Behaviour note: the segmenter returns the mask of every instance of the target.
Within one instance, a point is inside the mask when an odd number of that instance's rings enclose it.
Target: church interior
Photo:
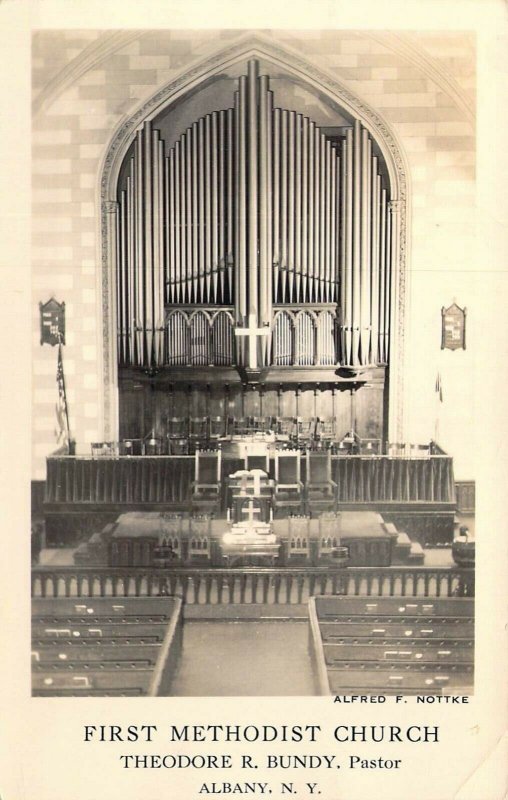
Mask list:
[[[473,406],[475,351],[475,37],[465,32],[167,30],[44,30],[33,35],[33,198],[32,692],[39,696],[234,695],[473,692],[474,645],[475,479]],[[250,685],[244,676],[260,660]]]

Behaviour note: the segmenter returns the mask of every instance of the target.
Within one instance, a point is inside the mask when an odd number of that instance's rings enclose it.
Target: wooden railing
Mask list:
[[[179,596],[188,604],[305,604],[313,595],[330,594],[382,597],[396,596],[427,597],[474,596],[474,570],[454,568],[422,568],[400,567],[391,568],[361,567],[336,569],[324,568],[298,568],[290,569],[262,568],[226,569],[176,568],[168,570],[147,568],[35,567],[32,571],[32,597],[129,597],[171,595]]]
[[[179,508],[188,507],[195,466],[193,456],[151,456],[63,457],[47,458],[47,477],[45,491],[45,502],[50,504],[127,505],[161,504],[165,506]],[[442,455],[419,457],[375,455],[370,456],[333,456],[331,460],[332,477],[336,484],[337,502],[342,503],[394,503],[455,504],[455,489],[452,457]],[[228,475],[244,467],[243,459],[223,459],[221,483],[225,484]],[[302,481],[306,482],[305,463],[302,463]]]

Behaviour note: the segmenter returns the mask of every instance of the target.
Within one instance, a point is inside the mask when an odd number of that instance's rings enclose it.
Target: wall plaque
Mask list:
[[[39,303],[40,311],[40,318],[41,334],[40,345],[47,343],[54,346],[60,343],[65,344],[65,302],[60,303],[53,298],[45,303]]]
[[[455,302],[450,307],[446,308],[442,307],[442,336],[441,349],[466,349],[465,323],[466,321],[466,308],[461,309]]]

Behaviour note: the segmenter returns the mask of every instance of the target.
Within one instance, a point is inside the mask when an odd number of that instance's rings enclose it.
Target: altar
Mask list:
[[[256,498],[249,497],[245,506],[240,506],[238,515],[242,518],[232,523],[228,519],[229,529],[222,537],[220,545],[222,557],[226,566],[274,566],[275,562],[279,555],[280,543],[273,529],[273,519],[267,522],[261,520],[262,509],[260,505],[256,505]]]

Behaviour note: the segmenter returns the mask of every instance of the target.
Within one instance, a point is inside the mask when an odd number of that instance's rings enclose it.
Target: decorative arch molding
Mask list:
[[[420,71],[449,97],[451,101],[463,114],[468,123],[474,126],[476,115],[472,102],[450,71],[445,68],[425,52],[421,45],[416,42],[414,35],[406,32],[403,36],[397,33],[385,32],[379,33],[367,32],[366,36],[394,53],[411,64]]]
[[[99,66],[103,60],[112,55],[146,34],[146,31],[115,31],[103,33],[93,42],[88,45],[52,78],[40,91],[32,102],[32,114],[34,118],[49,107],[66,89],[77,81],[89,71]]]
[[[177,101],[196,88],[207,78],[244,60],[260,58],[284,70],[309,88],[320,93],[344,112],[361,122],[375,140],[385,160],[390,183],[391,197],[389,208],[392,219],[392,242],[396,242],[393,270],[390,335],[390,364],[388,437],[393,441],[404,441],[404,357],[408,292],[408,238],[410,203],[409,182],[410,174],[404,151],[390,125],[370,106],[331,75],[297,53],[261,37],[249,35],[231,46],[223,48],[180,74],[142,103],[132,115],[118,127],[105,154],[100,174],[101,282],[103,350],[102,355],[104,379],[102,405],[104,412],[103,423],[105,440],[118,438],[116,331],[114,268],[116,261],[116,237],[118,205],[116,199],[117,182],[122,161],[138,129],[145,121],[153,119],[166,107]]]

